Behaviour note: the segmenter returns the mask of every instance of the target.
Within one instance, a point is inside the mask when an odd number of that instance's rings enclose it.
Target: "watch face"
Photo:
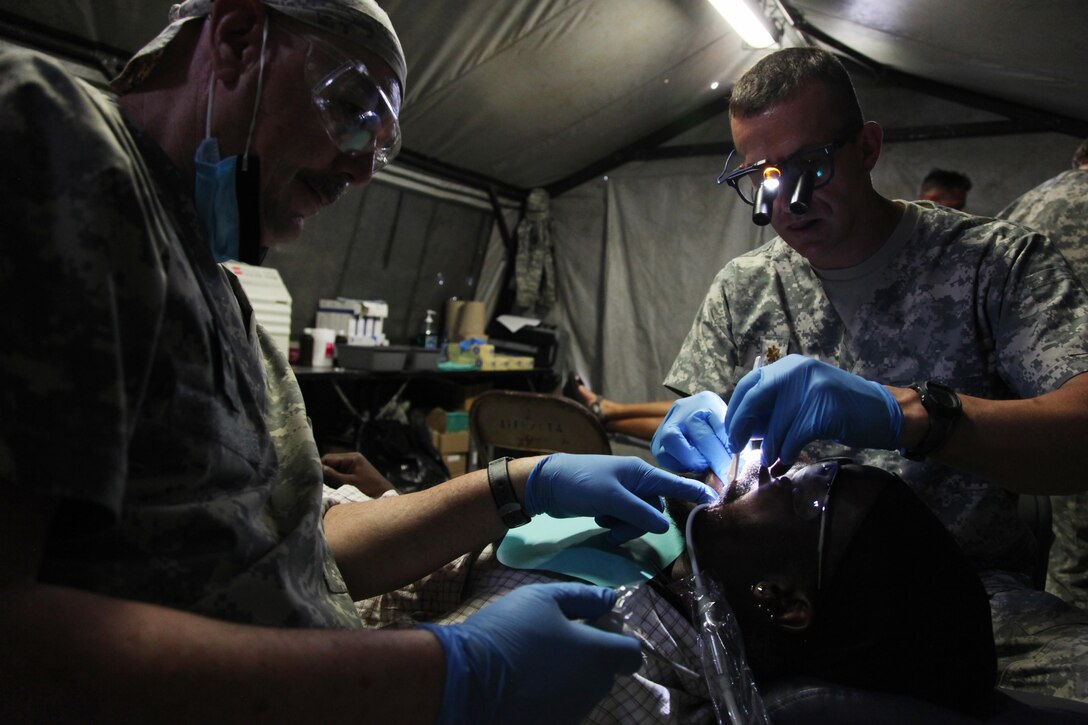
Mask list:
[[[958,397],[952,389],[942,384],[933,382],[928,382],[925,387],[927,395],[938,405],[943,408],[950,410],[955,410],[960,408],[960,402]]]

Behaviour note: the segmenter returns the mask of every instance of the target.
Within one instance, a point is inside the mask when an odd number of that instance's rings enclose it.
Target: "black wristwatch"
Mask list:
[[[503,523],[509,528],[515,528],[528,523],[532,519],[517,499],[509,474],[507,464],[511,457],[503,457],[491,461],[488,465],[488,479],[492,495]]]
[[[937,451],[946,444],[962,414],[962,406],[958,395],[948,386],[934,380],[911,384],[910,387],[919,393],[923,405],[928,414],[929,428],[916,448],[901,451],[906,458],[920,461]]]

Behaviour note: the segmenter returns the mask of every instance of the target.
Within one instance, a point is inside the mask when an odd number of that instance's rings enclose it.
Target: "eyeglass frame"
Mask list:
[[[366,63],[354,58],[334,44],[298,27],[298,23],[290,22],[293,33],[304,39],[309,45],[304,63],[304,73],[314,105],[318,112],[327,135],[342,153],[355,157],[369,154],[373,156],[375,173],[389,164],[401,149],[402,137],[398,116],[389,97],[370,71]],[[392,122],[392,141],[383,148],[378,145],[378,135],[374,133],[367,149],[359,150],[344,147],[337,137],[334,121],[328,108],[330,102],[322,92],[331,86],[346,73],[352,71],[358,73],[371,85],[385,105]],[[315,48],[340,62],[334,68],[326,71],[315,80],[311,80],[310,60]],[[374,113],[373,109],[367,109],[364,113]]]
[[[764,159],[758,162],[738,168],[732,172],[728,172],[730,161],[737,152],[736,146],[731,150],[721,173],[717,179],[717,185],[724,183],[733,188],[744,202],[751,207],[755,205],[755,194],[751,200],[746,197],[739,185],[739,180],[766,167],[773,167],[779,170],[782,179],[787,177],[783,170],[790,162],[806,154],[814,154],[821,151],[828,156],[829,172],[826,179],[812,185],[813,190],[829,184],[834,177],[834,155],[836,151],[844,146],[860,133],[864,126],[860,126],[827,143],[798,150],[778,164],[772,164],[769,159]],[[796,178],[790,173],[789,178],[791,185],[796,184]]]
[[[823,488],[818,490],[815,498],[794,499],[794,512],[803,520],[811,520],[817,515],[819,516],[819,529],[817,543],[817,592],[822,591],[825,552],[830,528],[829,504],[833,485],[840,470],[843,459],[832,458],[820,460],[811,465],[819,465],[825,467],[824,477],[828,480]],[[800,489],[796,488],[795,477],[789,480],[795,487],[795,492]],[[818,509],[818,514],[808,514],[812,509]],[[829,466],[830,476],[825,472]],[[800,502],[806,506],[799,506]]]
[[[827,482],[823,488],[818,490],[816,499],[799,499],[795,496],[793,503],[794,513],[804,521],[811,521],[816,515],[820,518],[817,542],[817,592],[822,591],[825,551],[831,525],[828,521],[831,517],[829,512],[832,488],[843,462],[850,462],[850,458],[825,458],[807,466],[806,469],[816,465],[824,466],[825,470],[830,467],[830,475],[825,475]],[[695,507],[690,511],[685,527],[685,543],[697,587],[704,588],[692,538],[692,527],[696,514],[711,505],[703,503]],[[788,479],[796,492],[798,488],[795,483],[797,477],[791,478],[786,474],[774,480]],[[818,514],[808,515],[811,508],[818,508]],[[810,507],[802,506],[806,501],[811,503]],[[694,477],[693,473],[687,477]]]

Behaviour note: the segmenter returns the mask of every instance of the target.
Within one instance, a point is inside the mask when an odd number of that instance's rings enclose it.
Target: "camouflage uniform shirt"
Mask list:
[[[779,237],[729,263],[717,276],[664,384],[692,393],[707,389],[729,395],[759,354],[769,359],[792,352],[812,356],[868,379],[900,387],[934,377],[965,394],[991,399],[1027,398],[1052,390],[1088,368],[1087,297],[1047,239],[1018,226],[923,204],[905,203],[905,213],[892,238],[902,239],[902,248],[879,270],[871,290],[848,325],[844,324],[825,294],[820,279],[808,263]],[[813,455],[844,454],[900,474],[951,530],[976,568],[1028,572],[1035,552],[1034,538],[1017,517],[1016,496],[980,478],[931,461],[913,462],[893,451],[855,450],[820,441],[806,450]]]
[[[1088,226],[1085,221],[1088,210],[1088,169],[1071,169],[1061,173],[1022,195],[998,214],[999,218],[1017,222],[1046,235],[1054,242],[1070,264],[1082,283],[1088,286]]]
[[[352,627],[360,625],[321,530],[320,470],[298,401],[281,385],[288,366],[265,378],[256,340],[221,269],[213,261],[180,174],[153,140],[128,123],[112,100],[74,78],[48,58],[20,51],[0,53],[0,131],[6,143],[1,208],[7,231],[0,259],[1,338],[0,485],[40,494],[58,502],[39,576],[43,581],[126,599],[150,602],[226,620],[273,626]]]
[[[1023,224],[1048,236],[1069,262],[1082,284],[1088,285],[1088,169],[1066,170],[1027,192],[999,213],[998,217]],[[1070,603],[1088,609],[1088,492],[1079,494],[1051,497],[1054,540],[1051,546],[1046,589]]]

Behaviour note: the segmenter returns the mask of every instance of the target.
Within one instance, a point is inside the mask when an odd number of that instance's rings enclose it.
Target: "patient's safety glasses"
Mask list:
[[[752,164],[730,169],[736,150],[731,151],[721,175],[717,179],[718,184],[724,183],[734,188],[745,203],[753,206],[753,222],[759,225],[767,225],[771,219],[771,205],[779,193],[790,193],[789,210],[795,214],[807,213],[813,190],[831,182],[834,175],[834,153],[856,136],[860,129],[855,129],[829,143],[799,151],[777,165],[765,159]]]
[[[819,517],[819,531],[817,545],[817,590],[821,590],[824,566],[825,548],[829,532],[829,502],[832,486],[840,468],[840,461],[833,459],[829,459],[808,466],[794,474],[787,476],[793,488],[793,505],[795,514],[802,520],[810,521]]]
[[[371,75],[363,61],[351,58],[334,46],[309,34],[303,34],[310,45],[305,64],[305,78],[328,135],[342,152],[351,156],[374,154],[374,172],[389,164],[400,150],[401,134],[397,116],[388,97]]]

